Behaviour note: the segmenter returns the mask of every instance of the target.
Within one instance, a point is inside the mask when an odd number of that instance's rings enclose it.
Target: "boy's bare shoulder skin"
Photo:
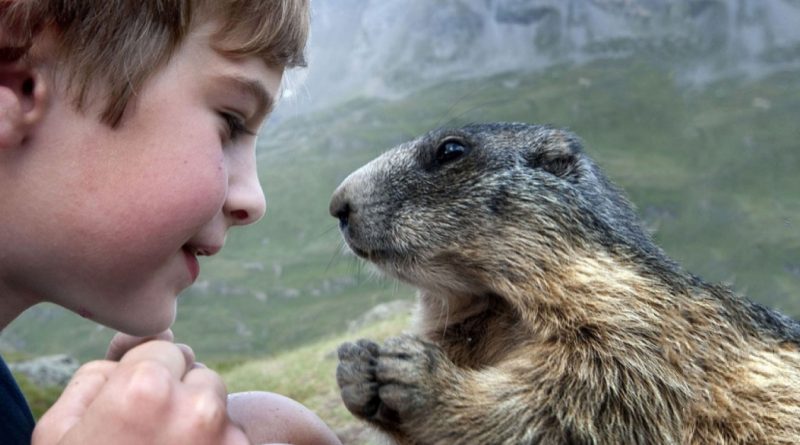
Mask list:
[[[420,307],[416,335],[391,339],[381,346],[367,339],[341,346],[337,376],[347,408],[404,444],[793,444],[800,436],[800,324],[685,271],[652,242],[626,198],[585,154],[577,137],[566,131],[544,126],[517,124],[477,124],[458,129],[435,131],[395,148],[352,174],[334,193],[330,207],[351,250],[389,274],[419,288]]]
[[[229,400],[219,374],[193,364],[194,356],[162,335],[174,321],[178,294],[196,280],[201,269],[198,257],[215,254],[223,247],[228,230],[257,222],[266,211],[255,162],[256,134],[276,103],[284,69],[303,66],[308,24],[308,0],[251,1],[23,0],[0,2],[0,191],[0,330],[28,308],[41,302],[55,303],[106,326],[140,338],[123,340],[110,358],[85,364],[33,432],[34,444],[147,443],[249,444],[245,432],[257,434],[253,441],[334,444],[339,441],[314,414],[288,399],[263,392]],[[248,407],[265,409],[250,413]]]

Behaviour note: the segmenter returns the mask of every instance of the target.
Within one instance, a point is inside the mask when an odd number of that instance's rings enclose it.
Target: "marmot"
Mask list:
[[[800,444],[800,324],[687,272],[655,245],[625,196],[584,152],[578,137],[567,131],[547,126],[497,123],[434,131],[395,148],[350,175],[336,190],[329,205],[351,250],[388,274],[418,288],[420,308],[416,336],[400,336],[380,345],[365,339],[340,346],[337,378],[344,403],[351,412],[382,429],[402,444]]]

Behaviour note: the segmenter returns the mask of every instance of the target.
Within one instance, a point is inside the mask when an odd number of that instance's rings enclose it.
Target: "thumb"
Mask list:
[[[41,445],[58,443],[68,431],[74,427],[81,419],[107,381],[110,374],[118,364],[110,361],[93,361],[82,366],[75,374],[54,405],[45,413],[37,424],[33,434],[32,445]]]
[[[174,342],[174,335],[170,328],[154,336],[140,337],[134,336],[122,333],[115,334],[109,344],[105,357],[107,360],[118,361],[130,350],[143,343],[154,340],[162,340],[170,342]]]

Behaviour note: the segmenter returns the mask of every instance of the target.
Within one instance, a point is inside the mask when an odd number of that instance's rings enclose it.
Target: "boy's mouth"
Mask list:
[[[191,276],[192,282],[193,284],[199,275],[200,271],[199,263],[197,257],[200,256],[212,256],[221,250],[221,246],[201,246],[186,243],[182,248],[186,260],[187,266]]]
[[[192,249],[188,246],[184,246],[182,250],[183,251],[186,262],[191,278],[191,282],[194,283],[199,275],[200,269],[199,263],[196,256],[197,252]]]

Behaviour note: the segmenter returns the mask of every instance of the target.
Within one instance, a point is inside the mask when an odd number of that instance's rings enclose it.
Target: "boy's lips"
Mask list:
[[[187,248],[182,249],[191,278],[191,282],[194,283],[199,275],[200,271],[199,263],[194,253]]]
[[[215,254],[222,248],[220,247],[193,246],[186,244],[182,249],[191,278],[192,283],[194,283],[198,277],[200,272],[200,268],[197,256],[210,256]]]

